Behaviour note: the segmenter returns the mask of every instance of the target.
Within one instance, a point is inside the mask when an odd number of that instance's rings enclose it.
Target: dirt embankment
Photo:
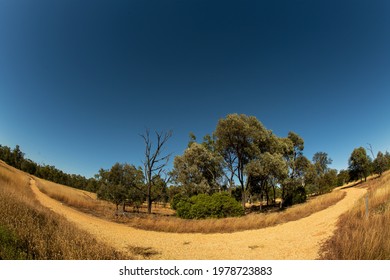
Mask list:
[[[218,259],[222,260],[233,259],[261,259],[290,260],[317,259],[321,243],[330,237],[336,228],[336,223],[339,216],[350,208],[366,193],[366,189],[356,188],[351,188],[343,190],[347,193],[346,197],[336,204],[322,211],[315,213],[308,217],[276,226],[257,230],[250,230],[241,232],[217,234],[182,234],[147,231],[135,229],[124,225],[100,219],[78,211],[64,205],[40,192],[36,185],[35,180],[31,179],[30,186],[40,203],[65,217],[78,226],[94,235],[97,239],[123,251],[138,252],[140,256],[148,255],[153,259],[177,259],[181,260],[188,259]]]

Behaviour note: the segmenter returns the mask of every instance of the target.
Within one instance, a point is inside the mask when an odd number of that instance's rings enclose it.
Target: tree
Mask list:
[[[318,177],[317,170],[315,166],[315,165],[310,162],[309,163],[305,174],[304,181],[305,189],[306,189],[308,194],[311,195],[315,195],[319,193]]]
[[[338,186],[342,186],[347,183],[349,182],[350,178],[349,172],[346,170],[340,170],[337,176],[337,184]]]
[[[227,172],[225,173],[229,182],[230,186],[234,186],[234,177],[238,178],[239,185],[241,189],[242,201],[243,206],[245,206],[246,198],[245,193],[247,188],[245,170],[246,165],[260,152],[259,148],[263,142],[265,142],[268,132],[262,124],[255,117],[235,114],[230,114],[224,119],[220,119],[215,130],[214,135],[216,139],[216,149],[223,158]]]
[[[100,183],[100,187],[97,193],[99,198],[108,200],[112,202],[116,205],[117,211],[120,204],[124,205],[123,206],[123,211],[125,211],[126,203],[137,203],[144,200],[144,196],[142,196],[143,177],[143,173],[141,169],[137,168],[133,165],[116,163],[112,166],[110,170],[100,169],[98,177]]]
[[[386,158],[387,164],[386,170],[389,170],[390,168],[390,154],[387,150],[384,156]]]
[[[155,132],[157,142],[154,148],[150,133],[147,129],[145,133],[140,136],[144,139],[145,149],[145,157],[143,162],[144,168],[144,176],[146,188],[146,197],[148,209],[148,213],[151,214],[152,210],[153,195],[152,190],[156,183],[156,178],[162,178],[165,174],[165,182],[169,181],[169,178],[165,169],[169,161],[171,154],[163,155],[164,147],[169,139],[172,135],[172,131],[166,132]]]
[[[328,165],[332,163],[332,159],[328,157],[328,154],[324,152],[318,152],[313,155],[313,159],[312,160],[316,168],[318,175],[322,175],[326,173],[328,170]]]
[[[281,207],[291,205],[297,203],[304,202],[306,199],[306,195],[304,187],[305,183],[304,179],[310,162],[307,158],[303,156],[304,144],[304,140],[297,134],[293,132],[289,132],[288,137],[280,140],[285,160],[286,160],[288,168],[288,176],[282,185],[282,200]]]
[[[316,185],[317,183],[317,194],[322,194],[332,191],[333,187],[337,186],[337,170],[331,169],[327,166],[332,163],[332,159],[328,155],[327,153],[323,152],[318,152],[313,155],[313,164],[315,168],[317,176]]]
[[[209,150],[203,145],[194,142],[187,148],[182,156],[176,156],[174,160],[174,167],[172,174],[173,181],[183,188],[185,193],[189,196],[205,193],[211,193],[220,188],[218,182],[221,178],[223,173],[222,166],[222,158]]]
[[[12,165],[12,153],[10,147],[6,146],[1,146],[0,153],[1,151],[0,155],[1,159],[8,164]]]
[[[337,184],[337,170],[335,169],[329,169],[328,171],[321,176],[319,178],[319,183],[318,181],[319,189],[319,194],[323,194],[331,191]]]
[[[376,158],[375,159],[373,163],[374,167],[374,169],[375,173],[379,174],[380,177],[384,171],[387,170],[388,162],[388,160],[383,153],[379,151]]]
[[[354,180],[359,179],[363,180],[363,177],[365,181],[370,172],[370,160],[368,156],[367,155],[366,151],[363,147],[359,147],[354,149],[349,159],[349,164],[350,178]]]
[[[12,165],[17,168],[20,169],[21,169],[21,165],[24,159],[24,152],[23,154],[21,150],[19,145],[16,145],[12,153]]]
[[[275,202],[276,194],[276,187],[284,182],[288,175],[288,170],[286,162],[284,160],[282,155],[278,153],[272,154],[268,152],[264,152],[258,159],[253,160],[247,164],[245,171],[248,177],[249,186],[252,194],[255,193],[260,194],[261,203],[265,194],[267,205],[269,205],[269,200],[270,192],[272,192],[273,202]]]

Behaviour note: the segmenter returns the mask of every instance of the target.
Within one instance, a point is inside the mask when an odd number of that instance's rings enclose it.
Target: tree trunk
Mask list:
[[[151,183],[149,183],[148,188],[147,196],[147,200],[148,214],[151,214],[152,212],[152,205],[151,190]]]
[[[245,191],[243,186],[241,186],[241,193],[242,191],[241,195],[242,201],[242,205],[245,211],[246,198]]]
[[[273,187],[273,203],[275,206],[276,202],[276,189],[274,185]]]
[[[263,192],[261,192],[260,197],[260,213],[262,211],[263,197]]]
[[[148,198],[148,214],[151,214],[152,212],[152,202],[150,196]]]
[[[283,207],[283,201],[285,193],[285,188],[282,184],[282,192],[280,205],[280,209],[284,208]]]

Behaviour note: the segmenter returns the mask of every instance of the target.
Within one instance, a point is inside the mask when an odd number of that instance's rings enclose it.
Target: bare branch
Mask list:
[[[370,146],[366,149],[369,150],[371,153],[373,161],[375,158],[372,146],[370,143],[366,143]]]
[[[147,188],[148,213],[151,213],[151,204],[153,200],[151,196],[151,190],[155,183],[154,181],[156,177],[158,177],[164,180],[161,176],[161,174],[166,174],[164,169],[168,164],[169,161],[172,154],[162,155],[165,145],[172,135],[172,131],[166,132],[159,132],[155,131],[156,141],[157,139],[156,145],[153,145],[150,134],[150,131],[147,129],[145,133],[140,135],[143,139],[145,144],[145,158],[143,162],[144,168],[145,181]]]

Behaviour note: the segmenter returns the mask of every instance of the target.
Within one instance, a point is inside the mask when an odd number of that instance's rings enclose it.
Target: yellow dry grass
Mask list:
[[[44,193],[50,197],[59,201],[65,204],[83,211],[89,213],[93,213],[98,216],[108,216],[112,213],[114,208],[112,204],[98,199],[95,193],[77,189],[59,184],[55,183],[39,178],[33,177],[40,191]]]
[[[390,170],[378,178],[372,178],[360,186],[368,189],[368,205],[369,209],[368,216],[366,214],[366,197],[362,198],[355,206],[355,207],[343,215],[338,222],[338,227],[333,237],[323,245],[321,256],[322,259],[359,260],[374,260],[379,259],[386,260],[390,260]]]
[[[131,257],[118,252],[108,245],[97,242],[95,238],[88,233],[81,230],[64,218],[44,207],[37,201],[30,187],[30,178],[27,174],[13,168],[0,161],[0,254],[0,259],[119,259]]]

